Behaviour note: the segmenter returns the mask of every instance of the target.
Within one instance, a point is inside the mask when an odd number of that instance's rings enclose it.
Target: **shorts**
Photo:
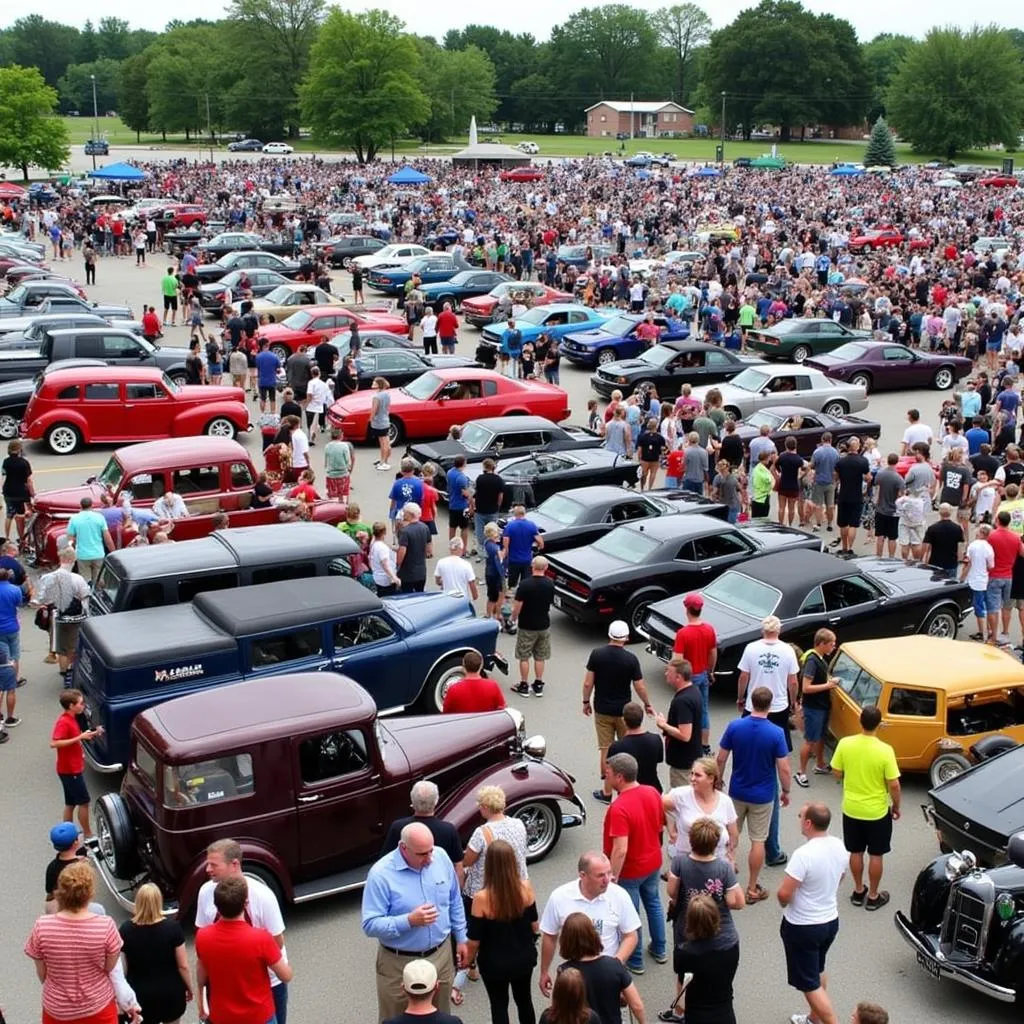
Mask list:
[[[860,526],[863,507],[863,502],[845,502],[839,501],[837,508],[837,513],[836,518],[837,526],[841,528],[855,528]]]
[[[349,475],[339,477],[326,477],[326,492],[328,498],[345,499],[349,498],[351,479]]]
[[[1015,610],[1019,610],[1024,609],[1024,598],[1012,598],[1010,602],[1010,607]]]
[[[14,632],[10,633],[0,633],[0,647],[7,648],[8,660],[12,662],[20,660],[21,652],[21,647],[20,632]]]
[[[260,400],[265,401],[271,401],[276,402],[277,392],[276,386],[267,386],[259,385],[258,390]]]
[[[486,593],[487,601],[493,604],[499,601],[501,597],[503,580],[499,578],[485,575]]]
[[[516,634],[515,657],[517,661],[525,661],[531,658],[541,661],[546,661],[550,659],[551,653],[550,632],[548,629],[540,630],[527,630],[520,628]]]
[[[822,484],[815,482],[812,486],[812,500],[817,505],[831,507],[835,504],[835,483]]]
[[[901,520],[898,529],[898,540],[901,545],[919,545],[923,543],[925,528],[925,524],[908,524]]]
[[[437,536],[438,532],[436,522],[437,521],[433,519],[427,520],[421,519],[422,522],[427,526],[431,536]]]
[[[594,718],[599,750],[604,751],[617,739],[621,739],[625,734],[626,730],[624,719],[620,716],[594,712]]]
[[[301,402],[306,399],[308,390],[308,385],[304,384],[297,384],[293,386],[294,397],[297,402]]]
[[[990,579],[988,583],[986,594],[986,601],[989,614],[1001,611],[1003,607],[1009,605],[1012,583],[1011,578]]]
[[[987,590],[973,590],[972,588],[971,592],[973,608],[975,614],[978,618],[982,618],[986,616],[988,610],[987,599]]]
[[[793,925],[783,917],[780,929],[786,960],[788,985],[801,992],[813,992],[821,987],[821,975],[825,972],[827,952],[838,934],[839,918],[822,924]]]
[[[163,308],[165,312],[169,310],[177,312],[178,307],[178,301],[177,296],[164,295],[163,298]]]
[[[55,632],[55,652],[68,657],[75,656],[81,623],[80,621],[68,622],[62,622],[58,619]]]
[[[27,499],[21,499],[5,497],[5,503],[8,517],[11,518],[18,516],[22,516],[26,514],[26,507]]]
[[[895,541],[898,540],[899,532],[899,521],[898,516],[883,514],[876,511],[875,516],[875,533],[877,538]]]
[[[368,428],[368,437],[375,438],[388,437],[390,433],[390,426],[386,427],[375,427],[371,425]]]
[[[803,732],[805,741],[809,743],[816,743],[822,741],[825,737],[825,731],[830,712],[828,708],[823,709],[804,707],[803,712],[804,727]]]
[[[514,591],[517,587],[520,580],[530,576],[532,571],[531,563],[516,563],[508,562],[507,567],[508,585],[510,589]]]
[[[470,524],[467,510],[463,509],[453,509],[449,507],[448,516],[449,529],[460,530],[468,528]]]
[[[62,785],[64,797],[64,807],[71,807],[88,806],[91,801],[83,773],[58,775]]]
[[[12,665],[8,662],[0,665],[0,693],[12,691],[17,688],[17,676]]]
[[[862,854],[866,851],[871,856],[882,856],[890,852],[893,823],[891,813],[887,812],[883,817],[872,820],[857,819],[843,813],[843,840],[846,850],[852,854]]]
[[[748,836],[751,842],[765,842],[768,837],[773,809],[774,801],[762,804],[754,804],[734,798],[733,801],[737,815],[736,825],[738,832],[742,832],[745,820],[748,826]]]
[[[207,365],[207,372],[209,376],[221,376],[223,373],[223,365],[219,363],[211,363]]]
[[[780,488],[778,492],[779,496],[788,499],[800,499],[800,492],[799,488],[794,490]]]

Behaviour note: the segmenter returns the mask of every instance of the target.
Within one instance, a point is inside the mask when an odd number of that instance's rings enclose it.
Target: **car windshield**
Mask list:
[[[294,313],[281,322],[282,326],[291,330],[303,330],[313,320],[313,314],[305,310],[301,310]]]
[[[865,670],[844,652],[840,653],[832,665],[831,674],[839,679],[841,687],[855,703],[862,707],[877,705],[882,686],[881,682]]]
[[[432,372],[427,372],[416,378],[403,388],[402,392],[418,400],[424,400],[432,397],[443,382],[437,374]]]
[[[180,393],[181,385],[166,373],[162,373],[162,383],[164,387],[169,393],[174,394]]]
[[[542,503],[536,510],[538,514],[549,518],[564,526],[572,526],[579,522],[586,510],[585,506],[562,495],[553,495]]]
[[[863,359],[867,354],[868,350],[865,346],[854,343],[849,343],[836,348],[831,353],[831,360],[835,362],[845,362],[859,360]]]
[[[627,528],[617,528],[604,535],[593,544],[593,549],[621,561],[636,565],[641,563],[659,546],[659,542],[638,530]]]
[[[266,301],[270,303],[284,303],[291,297],[292,293],[291,287],[286,285],[280,285],[265,296]]]
[[[599,329],[604,333],[616,336],[623,336],[629,333],[636,325],[636,320],[620,316],[604,323]]]
[[[663,345],[656,345],[647,349],[637,357],[638,359],[653,367],[661,368],[665,366],[678,354],[676,350]]]
[[[461,440],[463,445],[468,451],[475,452],[485,451],[493,445],[495,435],[493,431],[474,423],[469,423],[463,429]]]
[[[714,600],[726,607],[759,620],[773,614],[782,596],[779,591],[765,583],[755,580],[735,571],[728,571],[706,587],[703,592],[706,599]]]
[[[477,269],[469,271],[462,271],[455,275],[446,282],[445,285],[460,286],[468,282],[471,277],[478,273]]]
[[[500,298],[507,294],[517,282],[502,282],[491,289],[488,295],[496,298]]]
[[[175,808],[221,801],[253,794],[252,758],[248,753],[225,756],[188,765],[164,766],[163,801],[165,808]]]
[[[768,410],[761,410],[753,413],[745,419],[745,424],[750,427],[759,428],[765,425],[769,426],[773,430],[777,430],[782,423],[785,417]]]
[[[96,479],[103,486],[112,491],[116,490],[122,480],[124,475],[124,471],[117,460],[116,456],[110,458],[108,462]]]
[[[550,307],[542,307],[531,308],[516,318],[517,323],[525,323],[535,325],[540,325],[544,323],[546,318],[550,313]]]
[[[751,368],[747,368],[729,382],[731,386],[738,388],[742,390],[755,393],[761,390],[771,377],[770,373]]]

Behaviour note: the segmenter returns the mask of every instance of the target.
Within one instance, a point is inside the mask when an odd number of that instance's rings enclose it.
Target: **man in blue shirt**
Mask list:
[[[400,511],[406,503],[413,502],[423,507],[423,481],[414,475],[416,464],[411,458],[403,458],[400,464],[400,474],[393,483],[389,493],[389,519],[392,523],[394,538],[398,541],[398,530],[402,522]]]
[[[257,370],[260,412],[264,413],[269,402],[270,413],[275,413],[277,402],[277,377],[281,364],[279,357],[269,349],[269,339],[261,339],[259,343],[259,351],[255,357],[255,361]]]
[[[457,875],[448,855],[434,844],[434,838],[426,825],[414,821],[402,829],[398,849],[386,854],[370,868],[363,895],[361,916],[363,933],[379,942],[376,964],[378,1020],[386,1020],[403,1014],[407,999],[402,983],[403,970],[411,959],[426,959],[436,968],[440,986],[437,1007],[442,1013],[450,1012],[450,996],[456,966],[453,962],[451,936],[456,938],[459,967],[468,964],[466,917]]]
[[[499,354],[501,358],[503,373],[508,367],[508,375],[514,378],[520,377],[520,360],[523,342],[521,333],[516,327],[514,319],[509,319],[507,328],[503,333],[500,345]]]
[[[468,543],[469,510],[471,489],[471,482],[464,470],[466,462],[465,456],[460,454],[455,457],[453,467],[446,473],[449,514],[449,540],[453,539],[460,532],[464,549],[470,556],[476,552],[469,552]]]
[[[107,550],[113,550],[114,545],[104,517],[93,509],[93,499],[87,496],[82,498],[80,503],[81,511],[72,516],[68,522],[67,535],[73,539],[77,555],[79,572],[90,584],[94,584],[99,574]]]
[[[980,453],[982,444],[986,444],[991,442],[991,438],[989,432],[985,427],[983,418],[979,416],[974,416],[972,427],[965,432],[964,436],[968,443],[968,456],[971,457]]]
[[[530,576],[535,544],[538,551],[543,549],[543,537],[537,525],[526,518],[525,506],[518,504],[513,507],[513,518],[509,520],[503,531],[503,556],[507,570],[509,590],[514,591],[521,579]]]
[[[832,436],[830,432],[824,432],[818,446],[812,454],[811,461],[814,471],[814,479],[812,489],[812,500],[816,508],[816,529],[820,531],[824,519],[827,519],[827,532],[832,532],[835,509],[835,467],[839,460],[839,454],[832,444]]]
[[[8,570],[0,570],[0,665],[4,666],[0,677],[0,692],[4,693],[6,704],[6,720],[2,723],[10,728],[21,723],[15,716],[16,689],[19,683],[20,635],[20,623],[17,610],[28,600],[27,589],[12,582],[13,573]],[[0,708],[0,720],[4,714]]]

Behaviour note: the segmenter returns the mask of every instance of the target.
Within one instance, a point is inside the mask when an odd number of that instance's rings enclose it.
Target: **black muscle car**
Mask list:
[[[256,233],[235,231],[225,231],[199,243],[196,248],[208,258],[217,259],[229,253],[240,251],[255,251],[268,252],[287,257],[291,257],[295,250],[295,243],[290,240],[274,241]]]
[[[761,426],[768,425],[772,431],[769,435],[780,452],[784,450],[786,438],[791,436],[797,439],[797,453],[809,457],[820,442],[824,432],[831,432],[833,447],[853,436],[879,438],[881,431],[881,424],[853,415],[836,416],[799,406],[781,406],[759,410],[737,424],[735,432],[742,440],[746,449],[751,441],[759,435]]]
[[[779,550],[809,549],[820,552],[821,539],[803,531],[775,524],[759,523],[732,525],[708,515],[665,516],[640,523],[617,526],[592,544],[564,551],[550,559],[548,574],[555,582],[555,607],[582,624],[603,624],[619,617],[628,621],[634,638],[640,639],[649,606],[667,597],[699,588],[730,568]]]
[[[239,250],[223,254],[216,261],[199,265],[195,272],[200,284],[219,281],[231,271],[242,269],[270,269],[289,279],[295,279],[300,271],[300,265],[297,261],[286,259],[275,253],[249,250]]]
[[[400,347],[384,350],[367,348],[364,341],[364,346],[355,362],[358,371],[359,389],[369,389],[375,377],[385,376],[391,387],[404,386],[428,370],[437,369],[476,367],[477,363],[471,358],[453,355],[424,355],[416,350]],[[392,335],[398,345],[403,339],[396,335]]]
[[[803,550],[770,555],[730,569],[699,591],[705,600],[701,618],[715,628],[718,640],[717,678],[734,674],[746,644],[761,637],[761,620],[773,614],[783,621],[783,639],[807,651],[813,646],[813,636],[819,628],[830,628],[845,642],[920,633],[953,639],[972,599],[966,584],[943,577],[931,566],[869,556],[846,560],[818,551]],[[651,652],[665,662],[671,657],[676,631],[686,623],[681,594],[651,605],[641,629]]]

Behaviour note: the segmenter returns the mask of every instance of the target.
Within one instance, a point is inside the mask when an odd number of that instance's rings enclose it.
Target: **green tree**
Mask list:
[[[91,20],[87,19],[84,24],[80,34],[77,52],[77,63],[90,63],[96,60],[99,55],[98,42],[95,28]]]
[[[128,21],[113,17],[102,17],[99,22],[96,31],[96,37],[98,52],[98,57],[119,61],[125,59],[131,51],[131,31]]]
[[[671,51],[673,62],[673,99],[684,105],[696,86],[691,86],[690,79],[695,51],[708,42],[711,32],[711,20],[704,10],[693,3],[688,2],[656,10],[652,17],[653,24],[662,45]]]
[[[471,117],[475,116],[481,122],[489,120],[497,107],[495,92],[495,68],[486,53],[475,46],[454,50],[442,49],[432,42],[420,39],[417,43],[421,59],[418,77],[421,89],[430,101],[430,114],[420,128],[420,134],[424,141],[438,141],[465,134],[468,130]]]
[[[1024,122],[1024,65],[1011,37],[1004,31],[993,26],[965,31],[956,28],[932,29],[921,44],[911,49],[893,79],[885,102],[890,120],[902,136],[910,141],[916,151],[940,154],[948,158],[973,147],[1002,141],[1008,148],[1015,148],[1020,127]]]
[[[57,91],[47,85],[39,69],[14,65],[0,69],[0,165],[20,167],[25,181],[29,179],[29,168],[32,164],[51,170],[60,168],[70,157],[68,133],[63,121],[53,116],[57,103]]]
[[[92,76],[95,76],[96,92],[96,105],[100,114],[117,108],[121,62],[109,59],[102,59],[89,63],[71,64],[57,84],[62,110],[77,110],[84,116],[93,116]]]
[[[865,166],[883,166],[894,167],[897,161],[894,141],[887,123],[883,117],[879,116],[874,123],[864,158]]]
[[[70,64],[78,60],[80,32],[77,28],[45,19],[36,13],[18,19],[9,29],[9,61],[24,67],[38,67],[48,85],[54,86]]]
[[[122,62],[119,71],[116,108],[125,125],[136,132],[137,141],[141,141],[141,132],[149,130],[148,73],[149,60],[144,53],[137,53]]]
[[[869,42],[862,46],[862,56],[870,78],[872,95],[867,117],[873,122],[879,117],[885,115],[885,97],[893,77],[909,51],[918,44],[909,36],[883,33],[876,36]]]
[[[325,142],[351,147],[360,163],[372,160],[384,145],[403,136],[430,116],[430,102],[417,81],[420,58],[414,40],[405,33],[403,23],[388,12],[377,9],[355,15],[333,7],[311,49],[309,71],[300,90],[302,113],[316,136]]]

